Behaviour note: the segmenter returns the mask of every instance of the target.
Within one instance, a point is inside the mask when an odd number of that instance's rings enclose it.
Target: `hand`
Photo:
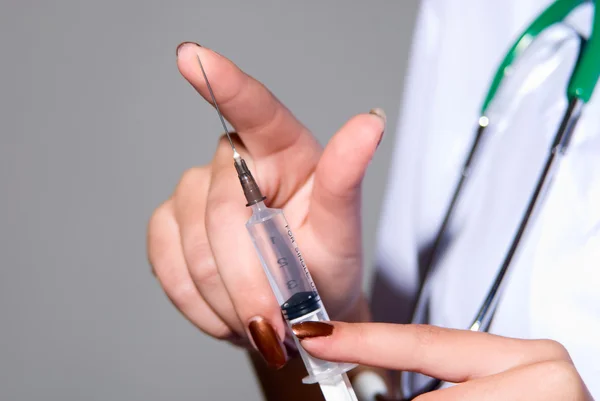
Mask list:
[[[238,152],[245,158],[270,207],[283,208],[329,314],[339,319],[350,319],[361,303],[362,254],[360,208],[362,178],[384,132],[385,118],[381,111],[358,115],[349,120],[323,149],[312,134],[259,82],[250,77],[221,55],[192,43],[184,43],[178,47],[177,65],[182,75],[209,102],[210,98],[196,55],[201,58],[220,109],[237,133],[234,138]],[[193,168],[184,173],[172,196],[155,211],[148,225],[148,256],[154,272],[167,295],[184,316],[208,335],[240,345],[255,345],[271,366],[279,368],[287,361],[283,345],[286,329],[281,313],[245,227],[245,223],[250,215],[234,168],[231,147],[223,136],[209,165]]]
[[[370,323],[328,323],[311,322],[295,325],[293,329],[307,352],[316,357],[331,361],[357,363],[365,365],[420,373],[459,385],[439,390],[417,397],[416,400],[507,401],[511,400],[544,401],[560,400],[581,401],[593,401],[564,347],[556,342],[548,340],[524,340],[507,338],[485,333],[446,329],[424,325],[401,325]]]

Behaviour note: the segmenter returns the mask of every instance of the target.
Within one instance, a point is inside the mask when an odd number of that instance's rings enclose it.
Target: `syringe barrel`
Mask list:
[[[278,301],[282,307],[284,315],[292,319],[302,316],[319,308],[319,298],[316,288],[304,261],[295,238],[281,209],[269,209],[261,202],[253,206],[253,215],[246,225],[260,258],[265,271],[268,276]]]
[[[251,236],[265,272],[288,325],[305,321],[328,321],[329,319],[295,238],[282,210],[278,209],[267,208],[262,201],[252,205],[253,214],[246,226]],[[356,365],[341,364],[320,360],[309,355],[301,346],[298,339],[293,337],[309,374],[304,383],[313,383],[328,379],[352,369]]]

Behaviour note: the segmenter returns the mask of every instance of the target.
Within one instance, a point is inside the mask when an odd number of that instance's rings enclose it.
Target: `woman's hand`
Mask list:
[[[234,137],[237,149],[246,160],[267,201],[268,206],[284,209],[328,312],[338,319],[349,320],[361,303],[362,254],[360,204],[362,178],[383,134],[386,119],[380,111],[358,115],[349,120],[323,150],[313,135],[261,84],[221,55],[192,43],[184,43],[177,48],[177,65],[184,78],[210,103],[210,96],[197,59],[201,58],[220,109],[237,133]],[[222,136],[211,163],[185,172],[171,197],[155,211],[149,223],[148,236],[148,256],[154,272],[168,297],[185,317],[208,335],[242,345],[254,345],[272,367],[281,368],[287,360],[283,345],[286,329],[281,313],[245,227],[250,214],[234,168],[231,147]],[[202,132],[202,124],[190,128],[191,133]],[[209,136],[217,138],[216,133],[204,133]]]
[[[396,370],[417,372],[446,381],[461,384],[419,396],[416,400],[506,401],[513,400],[542,401],[593,401],[563,345],[549,340],[522,340],[502,337],[485,333],[446,329],[424,325],[401,325],[370,323],[331,323],[309,322],[298,324],[292,328],[301,341],[304,348],[315,357],[338,362],[347,362]]]

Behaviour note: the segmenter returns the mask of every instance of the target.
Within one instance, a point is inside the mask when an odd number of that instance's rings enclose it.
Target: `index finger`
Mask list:
[[[255,160],[282,151],[296,145],[305,146],[320,153],[320,146],[314,137],[272,93],[262,84],[239,69],[233,62],[211,50],[188,42],[178,47],[178,67],[181,73],[206,100],[212,104],[212,100],[198,61],[200,57],[218,105],[225,118],[230,122],[243,141],[245,146]]]
[[[302,346],[313,356],[326,360],[359,364],[420,373],[446,381],[457,383],[502,372],[518,366],[547,361],[570,360],[567,352],[560,344],[549,340],[524,340],[503,337],[486,333],[449,329],[426,325],[405,325],[374,323],[361,323],[355,324],[335,322],[330,335],[310,338],[316,332],[323,333],[325,328],[322,322],[313,322],[307,322],[292,327],[297,337],[303,337]]]

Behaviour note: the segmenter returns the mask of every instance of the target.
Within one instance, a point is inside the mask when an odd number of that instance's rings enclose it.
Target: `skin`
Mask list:
[[[361,289],[362,263],[361,221],[360,217],[361,181],[385,130],[385,119],[369,113],[359,114],[349,119],[323,148],[306,127],[259,82],[246,74],[229,60],[213,51],[193,44],[178,47],[177,67],[184,78],[210,103],[210,97],[196,57],[201,57],[221,111],[237,132],[234,138],[238,152],[245,158],[270,207],[283,209],[298,241],[317,287],[332,319],[349,322],[368,322],[371,318]],[[322,400],[317,386],[301,385],[301,378],[306,374],[299,358],[288,355],[288,364],[280,370],[269,369],[259,357],[248,327],[251,322],[259,319],[272,325],[281,342],[286,338],[286,326],[244,225],[250,216],[233,165],[232,150],[224,136],[218,141],[213,159],[209,164],[192,168],[184,173],[170,198],[157,208],[150,219],[148,229],[148,257],[154,273],[169,299],[185,317],[207,335],[247,349],[268,400]],[[431,337],[442,354],[410,351],[396,335],[407,327],[376,325],[347,326],[337,323],[335,333],[328,338],[305,340],[308,349],[317,355],[344,360],[358,359],[360,364],[399,369],[415,366],[433,374],[448,374],[456,368],[457,360],[449,357],[459,355],[497,355],[509,340],[492,337],[474,344],[457,339],[473,333],[456,333]],[[472,399],[479,399],[493,388],[507,400],[513,395],[528,394],[532,378],[544,378],[553,367],[558,369],[566,389],[580,397],[583,387],[570,361],[565,357],[554,362],[557,347],[545,347],[551,355],[544,360],[523,365],[490,365],[489,358],[475,360],[464,368],[465,390]],[[538,355],[539,348],[534,341],[519,344],[524,353]],[[376,360],[385,345],[402,357]],[[456,390],[443,390],[441,399],[454,399]],[[529,400],[555,399],[532,394]],[[329,351],[321,345],[333,341],[334,346]],[[351,343],[352,336],[361,338],[361,342]],[[435,356],[435,364],[426,361]],[[561,398],[578,400],[587,398]]]
[[[356,363],[390,369],[418,372],[459,385],[436,391],[417,397],[418,401],[483,400],[489,401],[514,400],[552,400],[592,401],[592,397],[580,377],[566,349],[559,343],[549,340],[523,340],[470,331],[445,329],[426,325],[402,325],[371,323],[345,323],[335,322],[333,333],[325,337],[309,338],[302,340],[303,347],[314,356],[332,361]]]

